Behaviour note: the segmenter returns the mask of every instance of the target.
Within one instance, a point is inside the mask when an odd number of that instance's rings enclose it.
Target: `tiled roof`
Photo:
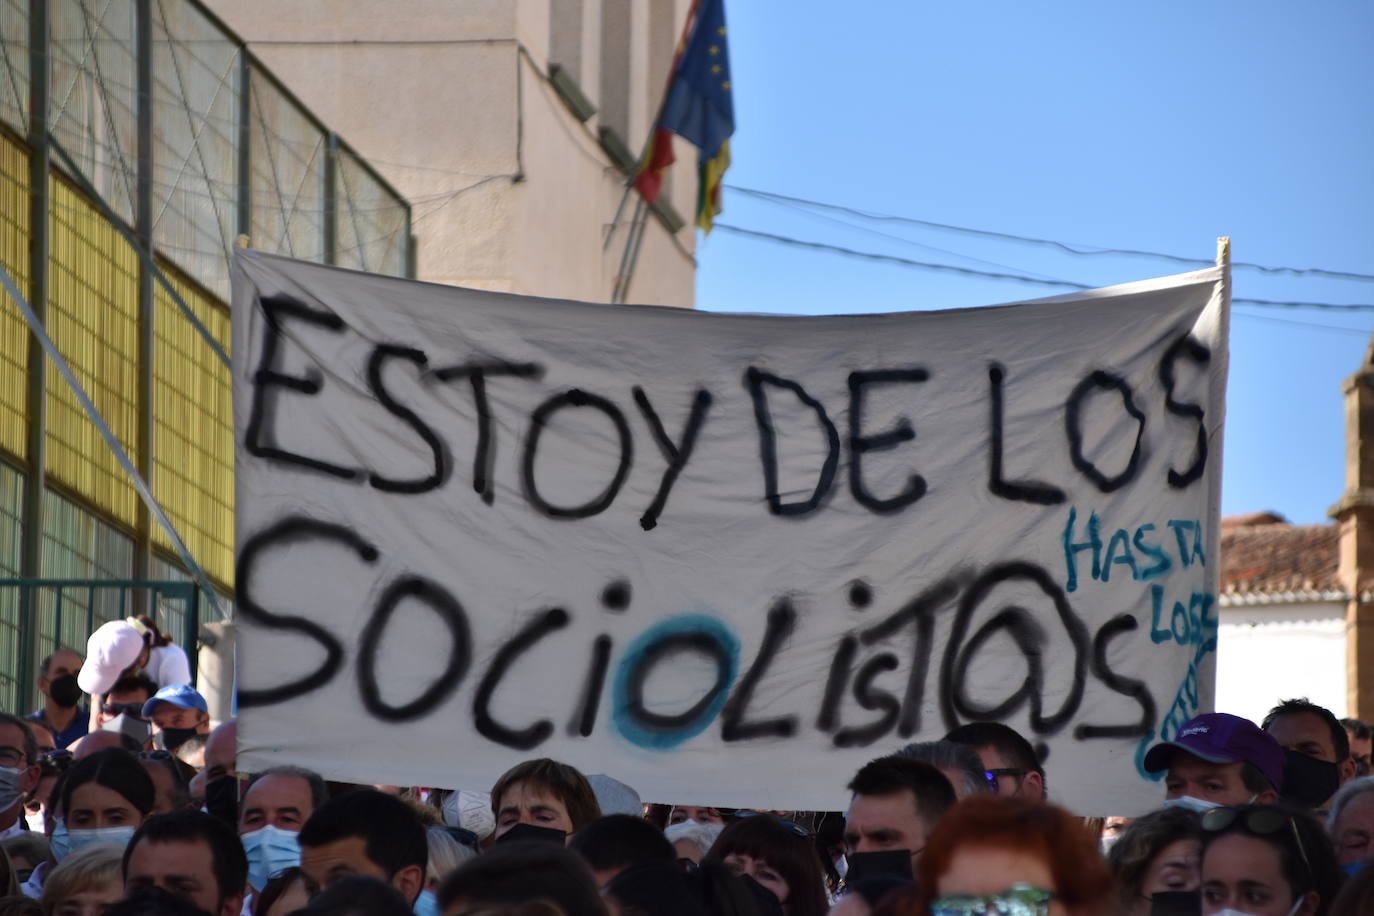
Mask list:
[[[1221,529],[1221,591],[1224,596],[1291,596],[1295,600],[1310,600],[1314,597],[1345,593],[1338,577],[1339,537],[1338,526],[1334,523],[1314,525],[1291,525],[1266,512],[1223,519]]]

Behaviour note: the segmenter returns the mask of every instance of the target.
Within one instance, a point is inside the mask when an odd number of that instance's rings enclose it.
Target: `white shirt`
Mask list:
[[[191,676],[188,658],[184,650],[175,644],[152,648],[144,672],[160,687],[191,683]]]

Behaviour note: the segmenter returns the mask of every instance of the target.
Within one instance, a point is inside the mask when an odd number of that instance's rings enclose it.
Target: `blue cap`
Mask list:
[[[156,694],[145,703],[142,712],[143,718],[150,719],[157,703],[166,702],[184,709],[194,709],[204,713],[208,713],[208,706],[204,697],[189,684],[168,685],[158,690]]]

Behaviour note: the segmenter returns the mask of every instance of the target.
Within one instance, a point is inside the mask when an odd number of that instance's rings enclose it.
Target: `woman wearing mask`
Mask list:
[[[786,916],[822,916],[827,912],[828,902],[818,853],[809,831],[790,821],[782,821],[770,814],[757,814],[736,820],[725,828],[702,861],[703,865],[720,863],[738,875],[747,875],[777,898]]]
[[[1326,916],[1343,877],[1331,844],[1319,824],[1306,813],[1271,805],[1248,805],[1213,809],[1203,814],[1201,822],[1204,834],[1202,857],[1202,913],[1206,916]]]
[[[1175,807],[1158,810],[1135,820],[1109,849],[1106,859],[1116,875],[1119,904],[1118,911],[1122,916],[1178,916],[1200,912],[1200,859],[1202,832],[1199,815],[1191,810]]]
[[[1112,911],[1113,875],[1099,855],[1096,842],[1081,827],[1077,819],[1055,806],[1016,797],[980,795],[967,797],[950,809],[932,829],[918,866],[917,886],[922,899],[918,912],[938,916],[964,916],[987,913],[1014,913],[1020,916],[1096,916]]]
[[[119,843],[121,847],[131,839],[136,829],[152,811],[155,803],[155,788],[150,776],[134,756],[119,748],[109,748],[75,763],[67,773],[62,786],[61,807],[69,851],[74,852],[92,843]]]

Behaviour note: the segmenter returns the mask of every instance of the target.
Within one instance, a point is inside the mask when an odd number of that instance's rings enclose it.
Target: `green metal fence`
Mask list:
[[[200,591],[193,582],[158,580],[62,579],[0,578],[0,606],[18,606],[21,631],[38,634],[33,655],[22,650],[22,641],[0,646],[0,706],[3,710],[26,711],[37,705],[35,679],[42,659],[60,648],[73,648],[84,656],[87,637],[104,622],[144,613],[154,620],[160,630],[186,651],[194,680],[196,672],[197,641],[200,624]]]

